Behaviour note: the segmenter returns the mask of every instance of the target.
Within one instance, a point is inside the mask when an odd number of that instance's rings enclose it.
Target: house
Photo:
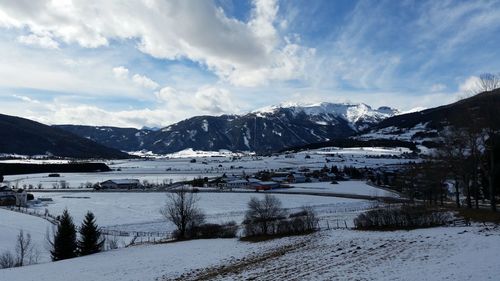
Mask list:
[[[288,176],[274,176],[276,177],[272,177],[271,180],[275,182],[283,183],[284,182],[288,182]]]
[[[6,206],[15,205],[16,203],[16,195],[14,191],[7,186],[0,186],[0,206]]]
[[[100,183],[100,188],[103,189],[129,189],[136,188],[140,187],[140,181],[137,179],[111,179],[113,180],[108,180]]]
[[[236,180],[228,181],[226,184],[226,188],[232,189],[233,188],[246,188],[250,187],[250,183],[251,184],[248,180],[244,180],[242,179],[240,180]]]
[[[15,205],[19,207],[23,207],[27,205],[28,198],[28,194],[26,191],[22,189],[18,189],[16,193],[15,191],[16,202]]]
[[[258,181],[260,182],[256,182],[252,183],[252,187],[254,187],[256,191],[263,190],[269,190],[273,189],[278,188],[280,187],[280,183],[272,181]]]
[[[304,175],[300,174],[290,174],[287,178],[288,183],[305,183],[307,178]]]

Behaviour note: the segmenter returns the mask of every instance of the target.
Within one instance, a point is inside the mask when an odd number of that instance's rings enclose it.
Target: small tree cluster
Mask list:
[[[189,234],[189,238],[203,239],[214,238],[232,238],[236,237],[238,229],[237,223],[233,221],[224,224],[206,223],[200,225],[196,227],[192,228]]]
[[[31,239],[31,235],[28,233],[25,235],[23,230],[20,230],[16,240],[15,247],[15,255],[10,252],[11,251],[6,251],[0,254],[0,268],[5,268],[18,267],[26,265],[35,264],[38,260],[39,254],[38,250],[35,246]]]
[[[288,217],[286,210],[282,208],[280,200],[273,196],[268,194],[266,194],[264,198],[260,200],[254,197],[248,202],[248,209],[245,215],[245,219],[243,223],[244,227],[244,234],[246,237],[259,236],[264,236],[287,235],[298,234],[310,232],[315,230],[317,225],[317,220],[316,215],[313,209],[309,207],[304,207],[300,212],[292,214]]]
[[[64,210],[62,215],[59,219],[56,231],[51,241],[49,241],[52,248],[51,253],[52,260],[55,261],[72,258],[81,255],[81,256],[96,253],[101,251],[104,244],[104,240],[98,227],[95,223],[95,217],[90,211],[86,215],[83,223],[79,230],[80,236],[77,240],[77,230],[72,218],[67,210]]]
[[[356,218],[354,220],[355,227],[359,229],[376,229],[380,230],[387,229],[407,229],[429,227],[444,225],[451,219],[451,215],[446,212],[435,211],[427,209],[423,207],[411,207],[407,206],[401,208],[379,209],[371,210],[361,214]]]

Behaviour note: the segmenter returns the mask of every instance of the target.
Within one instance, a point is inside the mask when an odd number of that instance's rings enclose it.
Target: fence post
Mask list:
[[[348,228],[347,225],[346,221],[344,219],[345,228],[347,229]]]

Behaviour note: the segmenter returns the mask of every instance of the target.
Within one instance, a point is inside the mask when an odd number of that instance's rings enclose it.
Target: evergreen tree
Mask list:
[[[52,248],[51,253],[52,260],[55,261],[72,258],[77,255],[77,251],[76,230],[73,220],[69,213],[67,209],[65,209],[61,217],[60,217],[56,232],[51,243]]]
[[[84,221],[81,226],[79,231],[80,235],[80,239],[78,241],[78,247],[80,255],[87,255],[100,252],[103,248],[104,240],[98,227],[95,221],[95,217],[93,213],[89,211],[86,215]]]

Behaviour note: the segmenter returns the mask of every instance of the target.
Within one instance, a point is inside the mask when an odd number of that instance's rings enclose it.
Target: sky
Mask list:
[[[499,73],[500,66],[500,1],[394,0],[389,1],[311,0],[282,1],[274,0],[108,0],[104,1],[88,0],[0,0],[0,113],[19,116],[48,124],[75,124],[129,127],[162,127],[196,115],[243,114],[262,107],[288,102],[311,103],[322,102],[364,103],[373,107],[390,106],[403,111],[437,106],[457,101],[467,93],[481,73]]]

